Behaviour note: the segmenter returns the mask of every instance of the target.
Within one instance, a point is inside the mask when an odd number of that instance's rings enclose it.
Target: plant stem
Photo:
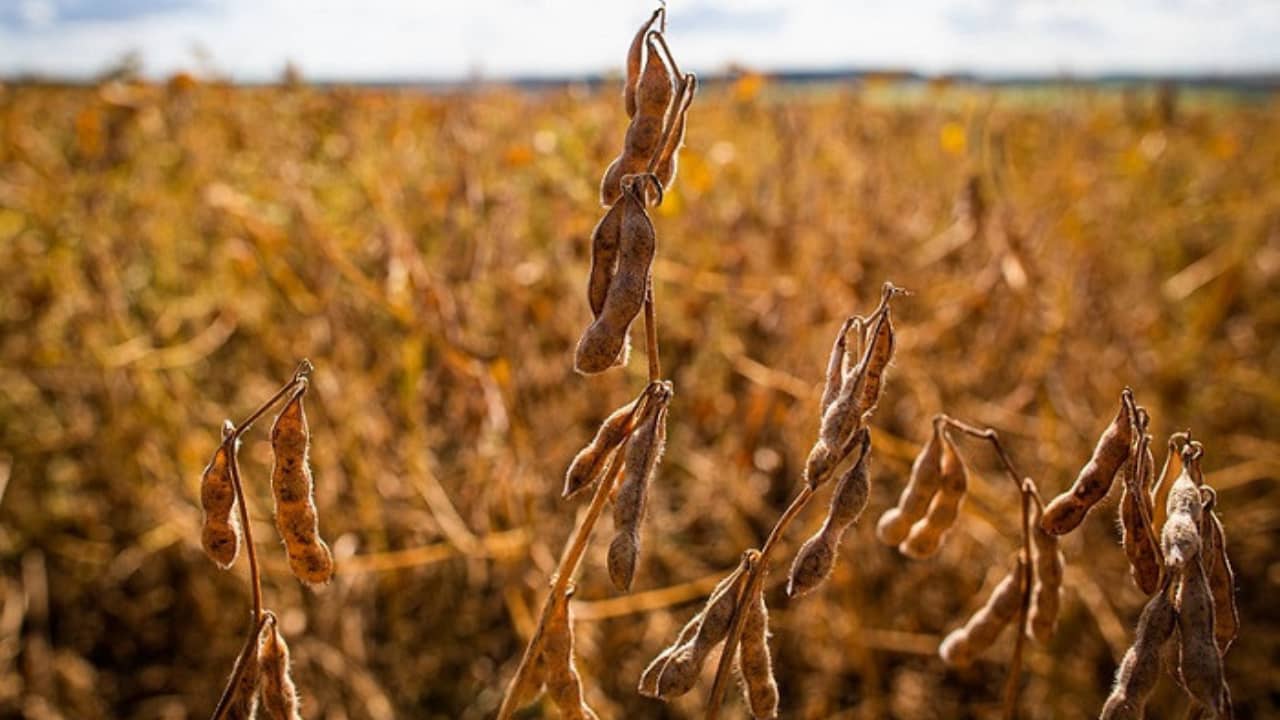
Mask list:
[[[731,625],[722,650],[707,709],[706,720],[715,720],[718,716],[731,671],[734,654],[742,635],[746,613],[743,606],[758,592],[768,566],[769,556],[790,524],[808,504],[815,491],[806,483],[776,522],[759,553],[758,561],[749,570],[749,575],[740,592]]]
[[[222,444],[227,450],[233,488],[238,506],[238,514],[247,553],[251,585],[252,621],[249,636],[238,658],[232,675],[214,711],[213,720],[219,720],[226,711],[228,703],[246,663],[248,656],[260,634],[266,619],[273,616],[264,610],[262,596],[261,574],[251,527],[246,497],[238,465],[239,438],[263,415],[287,395],[306,382],[314,368],[309,360],[304,359],[300,363],[292,378],[245,420],[224,434]]]
[[[651,274],[644,306],[644,316],[649,379],[650,384],[656,382],[661,378],[661,371],[658,344],[656,313]]]
[[[1018,703],[1022,657],[1024,652],[1031,599],[1032,576],[1030,513],[1032,499],[1038,498],[1038,493],[1034,492],[1034,485],[1028,477],[1021,486],[1022,546],[1019,563],[1022,574],[1022,591],[1011,667],[1007,676],[1004,690],[1003,715],[1004,720],[1016,720],[1018,713]]]
[[[507,689],[497,715],[497,720],[508,720],[517,709],[518,691],[533,664],[541,645],[543,630],[550,615],[555,599],[568,590],[579,567],[594,528],[600,517],[622,470],[622,461],[630,438],[615,450],[598,483],[587,511],[568,542],[552,579],[552,586],[543,604],[538,625],[526,647],[516,671]],[[632,409],[628,425],[637,417],[644,403],[648,401],[654,384],[645,389],[641,399]]]
[[[246,668],[250,651],[254,649],[268,620],[275,621],[274,613],[266,612],[259,616],[253,624],[251,633],[238,657],[229,681],[212,715],[212,720],[220,720],[228,710],[232,696]]]

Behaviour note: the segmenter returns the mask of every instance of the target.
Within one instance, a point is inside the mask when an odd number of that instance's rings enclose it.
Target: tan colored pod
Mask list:
[[[318,516],[314,499],[314,483],[309,466],[308,457],[310,436],[303,401],[308,385],[304,380],[277,417],[271,431],[271,440],[274,462],[272,477],[276,526],[285,545],[291,570],[296,577],[312,586],[325,584],[332,579],[334,565],[331,552],[319,535]]]
[[[645,181],[637,178],[629,178],[628,188],[622,201],[624,206],[618,264],[600,313],[586,330],[579,342],[575,355],[575,369],[582,374],[600,373],[616,365],[625,348],[631,325],[642,309],[651,282],[651,267],[656,250],[656,235],[636,183]]]
[[[632,430],[634,413],[642,398],[638,398],[612,412],[602,423],[590,443],[575,456],[566,473],[562,497],[570,498],[594,484],[606,466],[610,454],[625,440]]]
[[[659,152],[668,112],[674,91],[671,73],[664,58],[651,37],[646,40],[647,51],[645,63],[636,90],[636,110],[624,138],[623,151],[608,167],[602,179],[600,191],[601,206],[612,206],[623,194],[622,181],[625,176],[645,172],[651,159]]]
[[[1142,720],[1146,704],[1158,681],[1162,650],[1172,636],[1177,623],[1177,615],[1166,593],[1162,591],[1154,594],[1145,605],[1138,622],[1135,640],[1124,656],[1117,670],[1114,685],[1100,715],[1100,720]]]
[[[942,453],[939,424],[934,422],[930,437],[913,462],[909,478],[899,497],[896,506],[884,511],[877,525],[876,536],[884,544],[894,546],[905,540],[913,524],[924,516],[942,481],[941,459]]]
[[[253,720],[257,715],[260,690],[263,683],[263,672],[261,662],[262,627],[259,627],[258,636],[250,642],[254,645],[244,659],[244,666],[234,687],[223,715],[228,720]]]
[[[871,329],[871,338],[864,357],[859,390],[854,412],[859,423],[865,422],[866,416],[875,411],[882,394],[884,376],[893,357],[896,343],[891,314],[891,308],[886,304],[881,315]]]
[[[1167,510],[1168,496],[1174,482],[1181,474],[1183,470],[1182,458],[1178,447],[1179,443],[1185,441],[1187,437],[1187,433],[1176,433],[1169,438],[1167,446],[1167,452],[1160,476],[1151,490],[1152,500],[1152,505],[1154,512],[1152,522],[1157,532],[1161,531],[1167,518]]]
[[[1092,457],[1081,470],[1071,488],[1052,500],[1047,507],[1041,521],[1043,529],[1051,534],[1060,535],[1071,531],[1080,525],[1088,513],[1109,491],[1116,475],[1128,457],[1132,446],[1134,420],[1128,402],[1122,400],[1118,413],[1096,444]]]
[[[913,524],[905,540],[899,544],[899,551],[909,557],[920,559],[934,555],[941,546],[946,534],[956,522],[962,502],[967,492],[968,471],[951,438],[944,429],[942,433],[941,478],[938,491],[934,496],[924,517]]]
[[[1220,654],[1214,638],[1214,610],[1212,597],[1199,557],[1193,557],[1180,567],[1182,576],[1178,602],[1178,625],[1180,645],[1179,662],[1180,674],[1186,691],[1198,702],[1211,711],[1210,716],[1215,718],[1222,710],[1225,684]]]
[[[839,394],[843,383],[845,364],[848,351],[848,333],[855,328],[860,328],[861,322],[858,317],[851,317],[845,320],[836,336],[830,353],[823,392],[820,405],[819,421],[821,421],[830,406]]]
[[[682,629],[674,643],[662,651],[646,668],[643,672],[638,685],[638,693],[646,697],[658,698],[658,682],[663,669],[674,654],[693,640],[697,633],[703,617],[701,610],[690,619]]]
[[[221,569],[230,569],[238,556],[240,545],[240,527],[232,468],[234,462],[233,451],[226,439],[233,430],[229,421],[225,421],[223,431],[223,441],[202,473],[201,486],[201,503],[204,515],[202,526],[202,546],[207,556]]]
[[[895,344],[889,306],[887,302],[874,319],[874,323],[868,331],[869,339],[858,364],[850,367],[846,358],[840,390],[825,410],[818,436],[825,445],[837,453],[837,463],[842,451],[849,447],[852,436],[865,420],[866,415],[872,411],[879,397],[884,373],[891,359]]]
[[[290,659],[288,647],[275,622],[271,623],[261,650],[261,664],[263,677],[262,690],[262,707],[270,720],[299,720],[299,701],[296,687],[290,675]]]
[[[1153,514],[1149,495],[1144,486],[1153,473],[1154,462],[1149,449],[1150,437],[1146,436],[1140,442],[1140,452],[1129,459],[1121,473],[1124,480],[1119,514],[1122,528],[1122,544],[1130,565],[1130,573],[1135,583],[1145,594],[1150,595],[1159,588],[1161,577],[1159,552],[1154,543],[1155,534],[1148,528],[1146,518]]]
[[[772,720],[776,718],[780,698],[768,644],[768,611],[762,591],[757,591],[746,606],[741,639],[738,649],[738,665],[745,698],[753,718],[757,720]]]
[[[1003,630],[1017,615],[1020,605],[1024,574],[1023,565],[1020,559],[1013,569],[1002,579],[984,605],[968,621],[965,625],[951,632],[939,646],[939,655],[947,665],[962,667],[969,664],[993,644]]]
[[[1167,567],[1179,569],[1199,556],[1202,545],[1199,529],[1203,511],[1200,492],[1191,475],[1188,468],[1184,467],[1183,471],[1173,483],[1170,489],[1166,506],[1166,519],[1161,533],[1163,553]]]
[[[683,645],[673,651],[659,673],[657,688],[659,698],[669,699],[686,694],[692,689],[708,654],[725,639],[729,631],[736,608],[741,583],[745,582],[752,560],[745,556],[743,561],[735,571],[719,583],[708,599],[701,613],[701,618],[694,636]]]
[[[637,110],[636,95],[644,58],[645,41],[649,32],[655,23],[665,12],[665,8],[659,8],[653,12],[651,16],[640,28],[634,37],[628,49],[626,65],[626,78],[624,86],[624,106],[628,117],[634,117]]]
[[[1039,524],[1040,509],[1036,506],[1032,536],[1032,554],[1034,573],[1031,602],[1028,619],[1028,629],[1031,636],[1043,644],[1048,644],[1055,630],[1060,609],[1065,560],[1059,546],[1058,537],[1045,532]]]
[[[685,75],[679,86],[679,103],[673,110],[669,135],[661,151],[655,171],[658,181],[664,189],[670,188],[676,178],[679,151],[683,147],[687,125],[687,116],[698,85],[697,78],[691,73]]]
[[[594,317],[600,317],[617,265],[625,203],[615,203],[607,211],[593,230],[591,238],[591,264],[588,283],[588,300]]]
[[[610,577],[616,588],[626,591],[631,587],[636,569],[640,547],[640,527],[647,504],[648,489],[665,448],[667,407],[671,396],[670,385],[663,384],[651,397],[632,437],[626,448],[624,473],[613,504],[615,535],[609,547],[607,562]]]
[[[574,643],[570,599],[573,593],[571,589],[565,593],[549,600],[553,604],[544,627],[541,642],[541,653],[546,671],[546,684],[548,695],[560,711],[562,717],[583,720],[595,720],[596,715],[586,703],[583,694],[581,681],[574,662]]]
[[[870,435],[868,429],[864,428],[859,431],[860,454],[858,461],[845,472],[837,483],[833,492],[826,519],[820,529],[804,543],[793,562],[788,579],[787,592],[790,597],[799,597],[810,592],[827,579],[834,566],[835,556],[843,536],[849,527],[856,522],[867,505],[869,494]]]
[[[1214,626],[1214,636],[1221,655],[1225,656],[1238,635],[1240,623],[1235,590],[1235,575],[1226,550],[1225,531],[1215,512],[1205,511],[1203,524],[1208,532],[1202,533],[1205,547],[1203,551],[1206,563],[1208,580],[1213,600],[1215,621]]]

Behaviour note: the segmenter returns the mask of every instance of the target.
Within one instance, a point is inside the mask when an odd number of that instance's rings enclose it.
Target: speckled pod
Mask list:
[[[1122,401],[1117,415],[1096,444],[1092,457],[1081,470],[1071,488],[1052,500],[1047,507],[1041,521],[1042,528],[1051,534],[1060,535],[1071,531],[1080,525],[1088,513],[1109,491],[1116,475],[1128,457],[1133,441],[1133,428],[1134,420],[1128,403]]]
[[[232,473],[233,450],[225,440],[230,434],[230,421],[226,422],[223,432],[224,442],[219,446],[202,475],[201,486],[201,503],[204,515],[202,526],[202,546],[207,556],[221,569],[230,569],[237,558],[240,546],[240,529],[239,518],[236,513],[237,501]]]
[[[314,484],[308,462],[309,432],[303,401],[308,385],[304,382],[282,409],[271,430],[271,444],[275,461],[272,474],[272,489],[275,501],[276,526],[285,545],[291,570],[298,579],[311,586],[323,585],[332,579],[334,565],[331,552],[319,535],[318,518],[314,497]]]

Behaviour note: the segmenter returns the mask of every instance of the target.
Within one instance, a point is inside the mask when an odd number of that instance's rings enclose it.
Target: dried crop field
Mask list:
[[[333,554],[333,580],[316,590],[294,580],[272,518],[272,414],[243,439],[239,460],[272,624],[288,640],[303,718],[493,718],[534,629],[557,560],[588,500],[559,498],[567,467],[604,418],[646,388],[644,332],[636,323],[631,363],[604,376],[574,373],[575,347],[593,315],[585,292],[600,178],[628,125],[619,87],[425,93],[412,90],[222,86],[180,78],[166,85],[0,86],[0,716],[204,718],[216,704],[250,626],[248,569],[217,570],[201,552],[201,472],[218,446],[222,419],[243,420],[308,358],[306,408],[319,531]],[[1150,416],[1157,472],[1170,434],[1191,429],[1236,570],[1241,633],[1223,662],[1237,718],[1279,714],[1280,580],[1280,97],[1065,88],[1035,93],[941,85],[907,89],[879,82],[793,88],[750,76],[698,90],[676,182],[651,214],[658,244],[652,285],[662,324],[666,449],[648,492],[642,549],[629,593],[616,590],[606,570],[614,521],[606,509],[572,594],[574,653],[586,701],[600,717],[702,718],[718,654],[713,652],[693,691],[666,703],[636,693],[641,674],[795,497],[816,435],[831,342],[847,316],[875,309],[886,280],[912,293],[893,299],[895,346],[870,436],[868,511],[844,533],[827,583],[803,598],[787,597],[789,560],[822,523],[826,493],[794,521],[763,584],[782,718],[998,718],[1015,632],[1006,632],[968,668],[944,665],[938,645],[990,597],[1020,548],[1020,505],[987,445],[958,437],[970,475],[958,521],[936,554],[915,560],[876,539],[877,519],[896,502],[937,412],[992,429],[1047,500],[1070,486],[1129,385]],[[1120,487],[1060,543],[1066,563],[1057,633],[1022,650],[1022,718],[1097,718],[1147,598],[1131,579],[1116,520]],[[1165,672],[1147,708],[1152,717],[1179,717],[1188,700]],[[745,704],[731,685],[724,715],[746,717]],[[515,717],[559,717],[545,699]]]

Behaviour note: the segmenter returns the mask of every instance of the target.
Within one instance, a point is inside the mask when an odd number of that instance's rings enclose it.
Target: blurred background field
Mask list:
[[[200,552],[198,479],[225,417],[243,418],[307,357],[317,366],[309,402],[321,527],[340,560],[335,583],[313,593],[291,578],[271,525],[267,433],[252,433],[241,454],[266,574],[267,604],[281,612],[308,718],[490,718],[521,653],[556,557],[582,504],[558,499],[563,469],[600,420],[644,385],[642,351],[625,370],[585,379],[572,373],[572,348],[586,322],[587,236],[600,215],[595,188],[625,129],[617,86],[433,93],[297,85],[237,87],[177,77],[167,84],[0,85],[0,716],[42,718],[200,718],[212,709],[243,639],[249,602],[244,563],[220,572]],[[787,87],[750,75],[704,89],[694,104],[678,183],[658,212],[656,287],[664,367],[675,384],[666,457],[652,492],[636,592],[619,597],[603,573],[605,542],[594,543],[576,597],[579,668],[601,717],[697,717],[711,679],[670,707],[635,694],[638,675],[745,547],[758,545],[793,492],[818,421],[816,409],[829,341],[845,315],[871,308],[885,279],[915,292],[898,305],[899,350],[876,421],[872,506],[846,540],[833,580],[814,596],[788,603],[776,568],[769,592],[784,718],[990,718],[1012,646],[1010,632],[970,671],[944,669],[935,644],[981,602],[1016,546],[1016,506],[982,445],[962,444],[975,476],[960,524],[936,559],[912,562],[873,539],[874,521],[894,498],[936,411],[997,428],[1046,495],[1069,484],[1128,384],[1152,414],[1156,445],[1186,427],[1204,442],[1239,581],[1243,631],[1225,666],[1241,719],[1280,713],[1275,671],[1280,652],[1280,534],[1280,98],[1073,87],[1033,93],[936,83],[904,89],[887,81]],[[1062,621],[1052,647],[1029,644],[1024,698],[1029,718],[1096,717],[1144,598],[1130,583],[1114,520],[1116,492],[1064,546],[1069,566]],[[1183,701],[1166,678],[1154,698],[1153,717],[1177,717]],[[812,508],[788,537],[794,549],[821,519]],[[521,717],[554,717],[536,706]]]

